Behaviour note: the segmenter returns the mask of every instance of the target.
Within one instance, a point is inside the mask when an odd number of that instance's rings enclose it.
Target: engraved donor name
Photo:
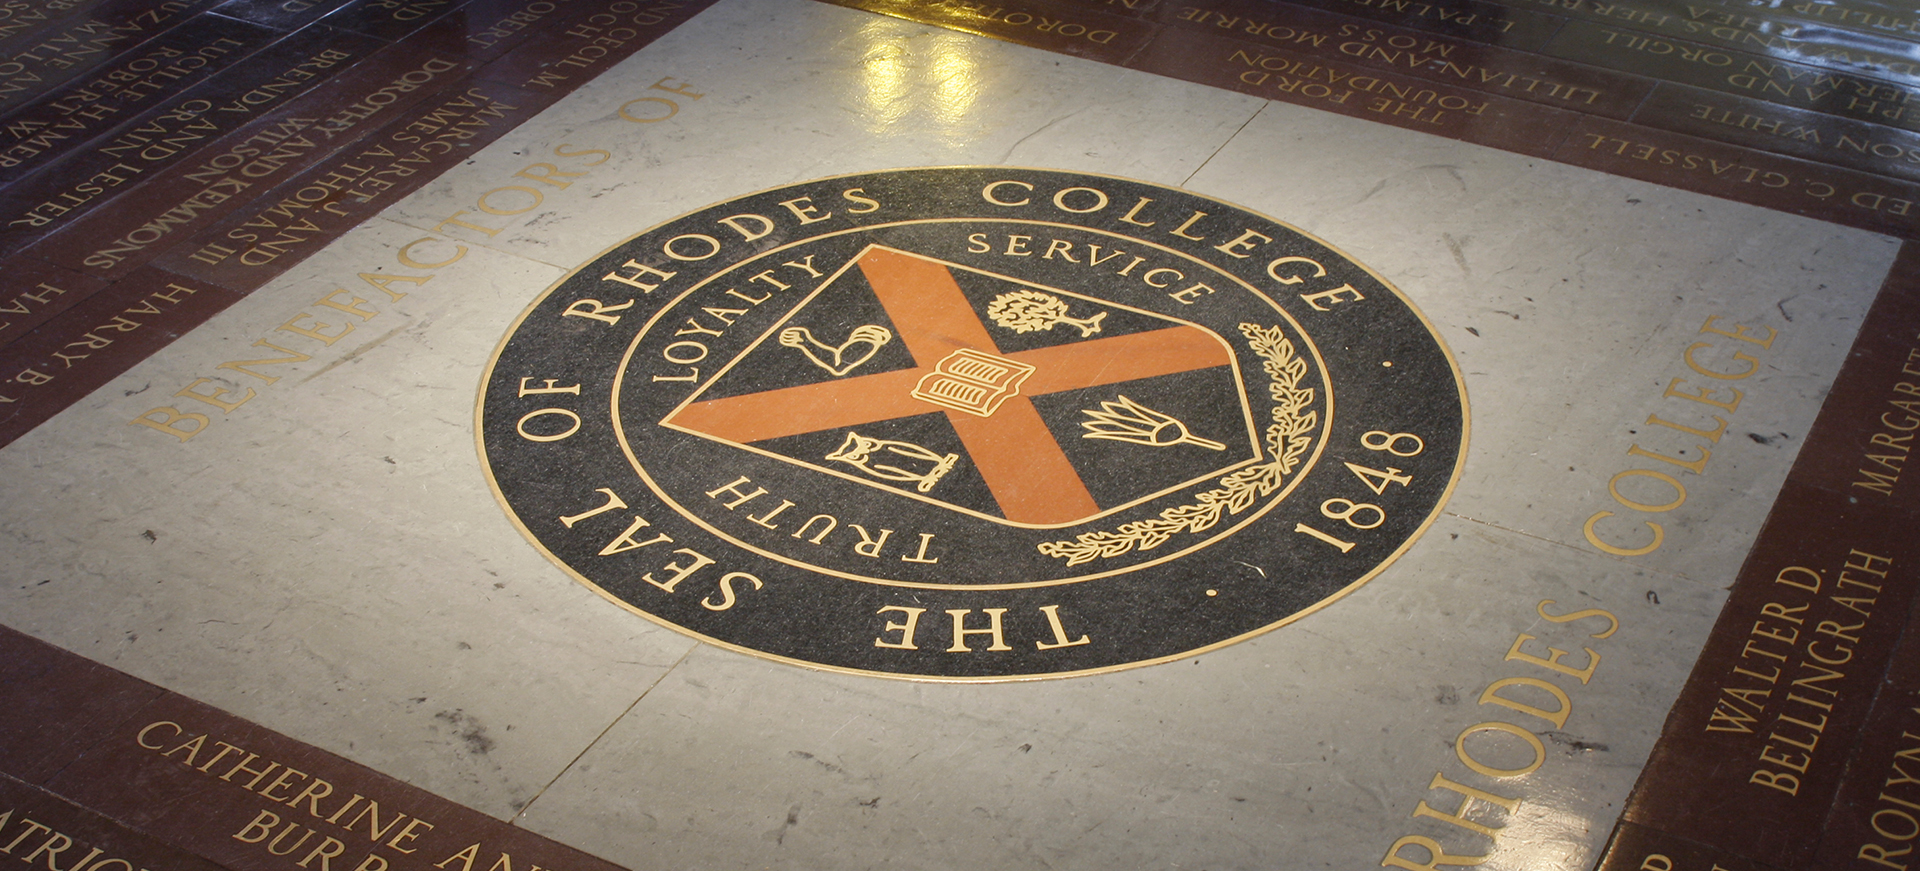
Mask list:
[[[30,808],[10,807],[0,811],[0,854],[16,856],[29,865],[44,863],[49,869],[57,869],[60,863],[68,863],[68,867],[60,871],[150,871],[126,859],[114,856],[99,846],[92,846],[83,840],[34,820],[28,815]]]
[[[1859,427],[1857,431],[1870,433],[1862,450],[1862,463],[1857,471],[1859,478],[1851,483],[1851,489],[1892,497],[1912,448],[1916,430],[1920,430],[1920,377],[1913,381],[1899,380],[1892,384],[1873,424]],[[1910,347],[1899,371],[1899,376],[1920,376],[1920,346]]]
[[[134,744],[168,765],[177,765],[250,795],[252,815],[228,837],[283,860],[279,865],[252,865],[316,871],[387,871],[399,862],[403,867],[449,871],[474,871],[476,866],[491,871],[515,871],[509,853],[483,849],[483,841],[455,847],[470,836],[471,828],[451,827],[457,835],[435,834],[436,824],[418,816],[419,809],[411,803],[377,795],[348,790],[342,780],[298,769],[215,734],[167,719],[147,723],[131,736]],[[224,810],[224,794],[197,791],[192,801],[216,813]],[[522,870],[543,871],[540,858],[521,855]],[[103,861],[80,871],[131,871]]]
[[[1848,672],[1878,674],[1868,632],[1894,560],[1852,548],[1839,566],[1786,566],[1776,573],[1767,601],[1759,609],[1738,656],[1724,680],[1702,731],[1751,744],[1755,762],[1747,782],[1753,787],[1797,796],[1809,771],[1819,760],[1838,767],[1845,759],[1828,759],[1835,750],[1820,743],[1831,717],[1869,705],[1878,677],[1848,687]]]

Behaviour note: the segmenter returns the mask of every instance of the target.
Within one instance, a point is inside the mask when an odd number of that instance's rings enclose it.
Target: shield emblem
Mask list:
[[[1262,450],[1228,341],[1193,323],[876,244],[864,250],[661,421],[667,427],[875,487],[1012,525],[1049,526],[1082,522],[1262,459]]]

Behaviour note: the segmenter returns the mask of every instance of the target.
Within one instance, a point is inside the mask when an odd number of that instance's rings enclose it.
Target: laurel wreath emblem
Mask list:
[[[1274,460],[1240,470],[1219,479],[1220,487],[1198,493],[1194,503],[1163,510],[1157,518],[1125,523],[1115,530],[1083,533],[1071,541],[1046,542],[1037,546],[1042,554],[1065,559],[1068,566],[1119,556],[1135,549],[1150,550],[1183,532],[1202,532],[1216,525],[1223,516],[1241,513],[1261,498],[1276,491],[1314,441],[1310,434],[1317,426],[1317,411],[1307,408],[1314,401],[1314,389],[1299,387],[1309,368],[1279,327],[1266,328],[1246,322],[1238,326],[1253,351],[1263,359],[1263,369],[1270,378],[1269,391],[1274,403],[1270,424],[1265,431],[1266,445]]]

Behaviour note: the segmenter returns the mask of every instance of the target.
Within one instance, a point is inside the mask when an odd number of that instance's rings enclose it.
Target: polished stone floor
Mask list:
[[[557,97],[502,74],[469,92],[435,91],[475,119],[491,104],[505,119],[478,148],[422,120],[423,185],[388,204],[371,185],[273,222],[250,210],[193,227],[195,243],[123,265],[85,259],[136,230],[112,202],[65,234],[0,241],[101,286],[158,271],[148,305],[215,304],[16,431],[0,453],[0,622],[15,632],[6,692],[54,712],[13,751],[75,758],[51,771],[10,762],[7,799],[23,809],[56,793],[162,843],[146,867],[401,869],[628,868],[1594,868],[1621,819],[1651,829],[1705,801],[1674,784],[1719,782],[1691,766],[1725,699],[1708,689],[1694,727],[1654,748],[1726,606],[1724,661],[1767,670],[1740,645],[1775,643],[1793,667],[1858,646],[1864,697],[1817,695],[1799,721],[1861,727],[1904,638],[1915,504],[1897,480],[1907,447],[1916,325],[1904,200],[1816,175],[1906,185],[1899,171],[1786,154],[1796,175],[1721,158],[1725,140],[1664,149],[1620,116],[1552,107],[1552,130],[1496,99],[1437,123],[1391,118],[1376,86],[1257,61],[1214,83],[1199,36],[1174,63],[1134,32],[956,3],[855,8],[806,0],[720,0],[658,25],[657,38]],[[927,165],[1035,168],[1137,180],[1249,209],[1318,238],[1399,290],[1453,357],[1468,405],[1465,459],[1438,516],[1379,574],[1272,632],[1156,665],[1035,681],[943,682],[809,668],[698,640],[625,607],[550,560],[499,498],[476,444],[476,406],[497,348],[546,290],[637,233],[713,204],[821,178]],[[1843,786],[1888,770],[1871,739],[1742,748],[1734,791],[1765,789],[1748,769],[1804,778],[1811,842],[1744,853],[1699,833],[1690,846],[1777,868],[1835,867],[1899,838],[1826,816]],[[476,820],[411,828],[333,808],[350,792],[418,821]],[[573,11],[611,43],[646,4],[605,2],[607,22]],[[1759,837],[1772,823],[1725,813],[1685,831]],[[57,370],[8,356],[11,398]],[[1330,7],[1311,21],[1362,40],[1369,20]],[[226,770],[242,752],[281,764],[281,782]],[[327,159],[370,179],[362,141]],[[1628,802],[1644,768],[1670,791]],[[1835,606],[1840,576],[1880,581]],[[336,768],[339,796],[300,791]],[[1726,665],[1700,680],[1737,687]],[[214,740],[243,748],[215,762]]]

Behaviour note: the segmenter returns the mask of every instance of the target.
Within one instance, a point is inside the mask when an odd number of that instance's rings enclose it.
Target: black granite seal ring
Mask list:
[[[815,667],[921,679],[996,680],[1079,674],[1177,658],[1271,630],[1341,597],[1399,556],[1439,512],[1463,464],[1468,412],[1458,369],[1427,321],[1395,288],[1333,248],[1285,224],[1226,203],[1132,180],[1044,170],[972,167],[888,171],[818,180],[743,197],[682,216],[613,247],[548,290],[526,311],[494,355],[476,412],[481,454],[498,496],[529,539],[583,583],[648,618],[728,648]]]

